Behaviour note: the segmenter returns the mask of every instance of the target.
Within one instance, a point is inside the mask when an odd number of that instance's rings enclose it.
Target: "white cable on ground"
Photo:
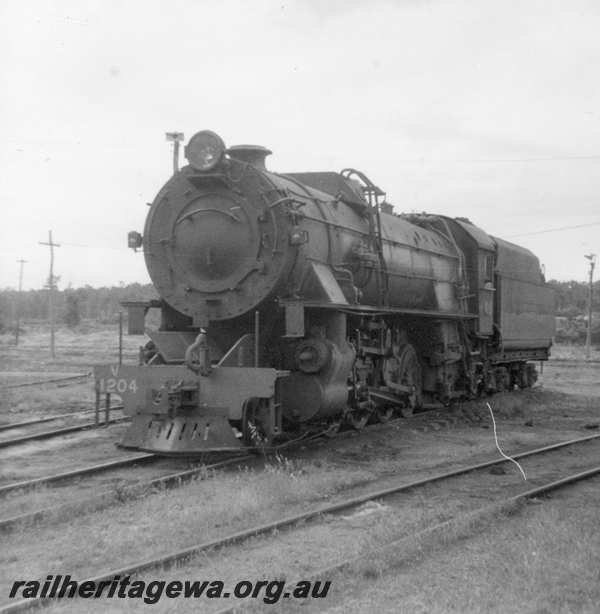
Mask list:
[[[514,463],[519,469],[524,479],[527,480],[526,474],[520,464],[515,460],[504,453],[500,447],[497,436],[496,424],[493,413],[492,409],[489,403],[486,403],[489,409],[492,418],[494,434],[495,442],[497,448],[501,455],[506,459]]]

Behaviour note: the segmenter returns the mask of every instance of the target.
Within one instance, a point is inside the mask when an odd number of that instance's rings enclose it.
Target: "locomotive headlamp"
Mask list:
[[[214,132],[208,130],[204,130],[195,134],[190,140],[185,148],[185,156],[188,161],[196,170],[203,171],[208,171],[214,168],[221,160],[226,149],[224,141]]]

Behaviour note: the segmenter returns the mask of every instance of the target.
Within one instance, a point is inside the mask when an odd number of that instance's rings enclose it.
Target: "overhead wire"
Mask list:
[[[540,234],[570,230],[600,225],[600,221],[590,222],[590,223],[554,228],[547,229],[512,235],[507,235],[507,238],[530,236]]]
[[[600,225],[600,221],[589,222],[589,223],[545,229],[536,231],[521,233],[510,235],[505,235],[506,239],[521,237],[532,236],[542,234],[572,230],[596,226]],[[130,249],[126,246],[119,247],[115,246],[89,245],[77,243],[61,242],[62,246],[90,249],[96,249],[122,251]],[[22,248],[22,246],[13,248],[5,246],[0,248],[0,251],[11,252]],[[146,250],[141,249],[137,251],[142,252]]]
[[[600,155],[596,154],[588,155],[554,156],[549,156],[545,157],[541,156],[535,157],[511,158],[476,158],[454,159],[436,159],[418,158],[396,159],[395,162],[406,163],[446,163],[450,164],[486,163],[520,163],[543,162],[578,161],[600,161]]]

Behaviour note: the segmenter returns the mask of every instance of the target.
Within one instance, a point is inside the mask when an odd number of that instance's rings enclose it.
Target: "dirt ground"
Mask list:
[[[496,452],[489,409],[483,401],[459,404],[450,409],[380,426],[301,449],[272,461],[265,470],[218,472],[171,492],[157,492],[138,501],[123,501],[116,507],[2,536],[0,604],[5,603],[11,579],[42,577],[50,573],[71,573],[79,578],[297,512],[325,502],[401,480],[406,481],[457,467],[468,457],[470,463],[495,457]],[[596,612],[599,601],[600,544],[597,537],[598,479],[564,492],[541,504],[527,506],[519,515],[500,517],[486,529],[433,546],[420,553],[380,560],[375,553],[366,569],[333,575],[333,589],[326,599],[279,605],[254,604],[250,610],[314,612]],[[365,553],[400,534],[408,534],[463,509],[442,492],[431,490],[417,495],[392,521],[385,503],[375,502],[341,520],[307,530],[299,542],[281,533],[219,557],[206,557],[174,570],[148,572],[144,579],[227,578],[231,580],[284,577],[291,579],[346,556]],[[535,389],[490,397],[502,449],[511,453],[597,432],[600,427],[600,352],[594,351],[592,362],[584,362],[583,347],[555,347]],[[78,336],[65,331],[57,335],[57,358],[53,361],[43,354],[44,330],[35,338],[25,336],[22,348],[7,349],[0,363],[0,421],[9,413],[38,415],[84,399],[86,383],[63,387],[52,385],[5,389],[1,386],[54,373],[82,373],[94,363],[115,360],[116,332],[96,329]],[[78,601],[53,606],[49,612],[138,611],[149,607],[155,612],[174,611],[168,601],[148,607],[137,601]],[[484,503],[489,495],[468,479],[457,485],[452,495],[468,497],[474,504]],[[0,460],[3,475],[24,471],[24,459],[6,454]],[[178,611],[214,611],[229,604],[225,602],[202,605],[176,602]],[[41,443],[35,455],[37,467],[46,453],[59,458],[61,448]],[[521,479],[515,467],[502,476],[494,476],[496,485],[509,485]],[[126,359],[134,363],[141,338],[128,338]],[[588,447],[577,461],[592,462],[598,448]],[[87,446],[98,444],[93,436]],[[100,437],[105,446],[108,432]]]
[[[557,493],[551,499],[527,505],[519,515],[503,517],[465,538],[438,542],[421,552],[380,561],[374,556],[352,575],[338,574],[332,577],[335,588],[327,605],[309,600],[300,607],[285,607],[285,612],[327,612],[331,614],[361,614],[365,612],[376,612],[434,614],[476,612],[507,614],[535,613],[548,614],[595,613],[599,611],[600,589],[598,574],[600,567],[600,537],[597,530],[598,515],[597,510],[600,503],[600,480],[596,479],[573,489]]]
[[[84,322],[73,330],[62,326],[57,328],[55,338],[55,359],[50,356],[50,334],[47,325],[25,323],[18,348],[14,344],[14,336],[5,334],[0,335],[0,425],[43,417],[52,413],[62,413],[93,407],[94,395],[91,371],[95,364],[117,363],[118,359],[118,326]],[[131,364],[137,364],[139,346],[148,340],[143,336],[131,336],[123,335],[123,362]],[[51,381],[84,374],[88,376],[74,381]]]

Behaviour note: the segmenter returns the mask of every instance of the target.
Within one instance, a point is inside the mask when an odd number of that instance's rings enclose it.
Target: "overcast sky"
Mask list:
[[[583,254],[600,251],[600,6],[597,2],[505,1],[262,1],[242,2],[187,0],[73,1],[0,0],[0,200],[1,204],[0,287],[17,286],[19,258],[26,258],[24,287],[41,287],[47,279],[48,249],[40,246],[50,228],[60,244],[55,260],[60,287],[149,281],[141,255],[126,249],[127,230],[142,230],[147,206],[170,173],[171,155],[164,131],[182,130],[188,138],[205,127],[219,133],[228,145],[256,142],[274,150],[267,166],[274,171],[339,170],[350,165],[363,170],[387,192],[397,211],[425,211],[469,218],[488,232],[527,246],[542,259],[548,278],[584,280],[588,269]],[[580,228],[539,233],[544,230],[586,225]]]

